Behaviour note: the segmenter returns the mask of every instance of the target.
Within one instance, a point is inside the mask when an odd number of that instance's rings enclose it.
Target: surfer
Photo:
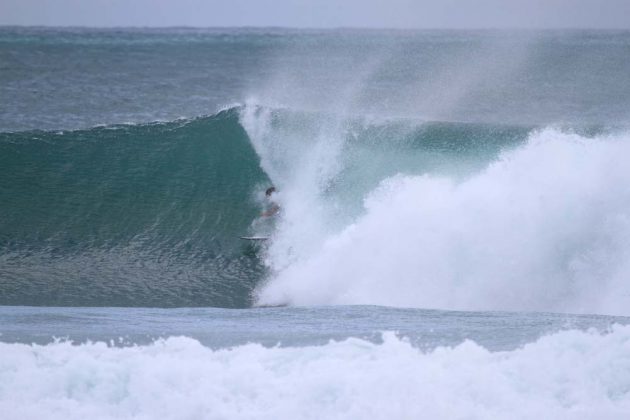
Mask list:
[[[273,230],[274,220],[270,219],[260,219],[263,218],[268,218],[277,214],[280,210],[280,206],[273,200],[272,196],[276,191],[275,187],[271,186],[265,191],[266,203],[266,210],[261,213],[260,218],[253,221],[251,229],[257,232],[257,236],[240,236],[240,239],[257,242],[263,242],[270,239]]]
[[[270,187],[265,191],[265,195],[269,203],[269,206],[267,210],[262,213],[261,214],[262,217],[270,217],[276,215],[280,210],[280,206],[276,203],[275,203],[271,197],[276,191],[275,187],[271,186],[273,187]]]

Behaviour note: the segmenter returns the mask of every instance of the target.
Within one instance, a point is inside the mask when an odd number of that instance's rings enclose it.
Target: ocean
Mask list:
[[[175,419],[274,418],[623,419],[630,415],[630,31],[303,30],[274,28],[158,29],[113,29],[0,27],[0,411],[2,419]],[[276,205],[281,209],[271,217],[260,216]],[[264,241],[247,241],[242,236],[268,236]]]

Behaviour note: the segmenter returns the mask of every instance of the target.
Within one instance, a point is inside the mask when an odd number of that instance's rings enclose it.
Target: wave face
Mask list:
[[[246,306],[261,305],[370,304],[448,309],[565,311],[628,314],[629,304],[624,279],[628,277],[628,172],[626,168],[630,101],[627,55],[630,33],[622,31],[318,31],[263,29],[92,30],[88,29],[0,28],[0,97],[14,98],[0,103],[0,305]],[[263,191],[273,183],[281,213],[268,219],[258,217],[268,204]],[[267,243],[243,243],[240,235],[270,235]]]
[[[258,344],[249,344],[230,349],[212,350],[189,338],[173,337],[150,345],[118,348],[99,343],[78,345],[62,342],[45,346],[0,343],[0,384],[11,384],[0,387],[0,405],[5,418],[82,419],[88,417],[107,419],[156,418],[169,419],[192,418],[264,418],[331,419],[372,418],[499,418],[530,419],[544,417],[569,419],[626,418],[630,415],[630,394],[629,327],[617,326],[607,333],[568,331],[545,337],[512,351],[492,352],[470,340],[456,346],[422,351],[392,333],[384,333],[382,345],[354,338],[319,346],[266,348]]]
[[[249,292],[264,269],[257,256],[244,246],[237,236],[244,234],[259,211],[253,193],[255,186],[268,182],[245,132],[239,124],[237,110],[229,110],[210,117],[171,123],[107,127],[65,132],[27,132],[0,134],[0,304],[8,305],[131,306],[249,306]]]

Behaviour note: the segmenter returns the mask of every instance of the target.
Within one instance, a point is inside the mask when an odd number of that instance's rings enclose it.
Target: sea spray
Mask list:
[[[630,193],[626,187],[630,182],[625,156],[630,152],[627,133],[589,138],[552,129],[532,133],[526,145],[504,153],[484,170],[458,182],[448,177],[399,175],[385,180],[365,198],[365,214],[340,232],[327,238],[319,251],[279,272],[259,293],[259,304],[373,304],[454,309],[569,311],[626,314],[629,302],[624,284],[629,272],[630,238]]]
[[[283,260],[271,258],[267,260],[274,270],[284,267],[291,262],[311,254],[332,227],[329,213],[332,206],[330,195],[326,193],[342,169],[341,163],[345,139],[343,125],[343,119],[328,115],[321,117],[305,114],[294,114],[287,111],[283,113],[253,104],[248,104],[241,109],[240,120],[261,160],[261,166],[278,190],[274,198],[280,204],[281,212],[277,221],[271,253],[283,254]]]

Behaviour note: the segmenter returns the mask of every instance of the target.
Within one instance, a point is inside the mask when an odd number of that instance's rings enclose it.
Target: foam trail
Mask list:
[[[289,348],[268,348],[255,344],[214,351],[189,338],[171,338],[146,346],[117,348],[98,343],[75,345],[65,342],[45,346],[0,343],[0,409],[3,419],[148,419],[217,418],[256,419],[289,418],[301,419],[404,418],[509,418],[618,419],[630,416],[630,327],[615,326],[607,333],[568,331],[545,337],[514,351],[491,352],[469,340],[453,348],[443,347],[424,353],[392,333],[384,333],[382,345],[353,338],[320,346]]]
[[[562,311],[628,314],[630,306],[627,279],[630,274],[630,173],[626,157],[630,151],[629,134],[621,134],[591,139],[553,129],[533,133],[526,145],[505,153],[481,172],[460,183],[447,177],[400,175],[387,179],[365,199],[365,214],[339,233],[330,235],[318,250],[282,269],[259,292],[259,303],[307,305],[330,304],[371,304],[449,309]]]

